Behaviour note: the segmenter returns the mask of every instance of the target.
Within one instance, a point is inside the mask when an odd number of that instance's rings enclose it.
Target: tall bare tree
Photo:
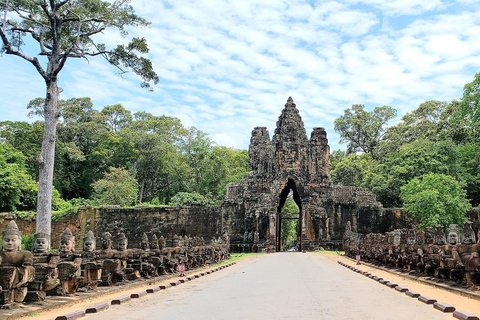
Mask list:
[[[110,50],[94,36],[108,29],[117,29],[123,36],[127,36],[126,26],[145,26],[149,24],[146,20],[136,15],[128,0],[103,1],[99,0],[0,0],[0,7],[5,10],[1,24],[0,35],[3,45],[2,51],[30,62],[45,81],[46,89],[46,97],[44,107],[44,133],[41,152],[38,158],[39,170],[39,187],[37,207],[37,233],[51,234],[51,206],[56,130],[57,121],[60,116],[59,95],[62,90],[58,85],[59,74],[69,58],[88,58],[99,56],[118,68],[123,73],[131,70],[142,78],[142,87],[150,88],[151,84],[156,84],[159,79],[152,66],[151,61],[139,55],[149,53],[145,38],[134,38],[126,45],[118,45]],[[23,38],[28,36],[38,44],[39,51],[38,56],[46,57],[46,63],[44,66],[37,57],[28,55],[21,50],[24,43]]]

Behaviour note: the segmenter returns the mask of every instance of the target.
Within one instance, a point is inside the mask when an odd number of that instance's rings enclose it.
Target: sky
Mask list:
[[[480,7],[477,0],[389,0],[339,0],[335,1],[269,0],[231,0],[227,1],[207,0],[133,0],[131,4],[137,13],[151,22],[150,27],[130,29],[128,38],[124,39],[115,30],[107,31],[97,39],[111,47],[135,36],[146,37],[150,50],[149,56],[160,79],[153,92],[140,88],[140,79],[131,73],[120,78],[115,69],[99,58],[88,61],[70,59],[60,75],[59,85],[64,91],[59,98],[90,97],[98,111],[108,105],[119,103],[132,112],[145,111],[157,116],[165,115],[179,118],[185,126],[193,126],[205,132],[219,145],[247,150],[253,127],[266,126],[272,137],[279,116],[289,96],[293,98],[304,122],[308,137],[314,127],[325,127],[331,150],[346,149],[346,144],[339,144],[339,136],[334,130],[334,121],[354,104],[363,104],[369,112],[375,107],[385,105],[395,108],[398,116],[392,124],[427,100],[451,101],[461,99],[464,84],[473,81],[475,73],[480,72]],[[0,59],[0,120],[33,121],[37,119],[28,118],[26,106],[31,99],[45,96],[45,84],[33,66],[17,57],[2,55]]]

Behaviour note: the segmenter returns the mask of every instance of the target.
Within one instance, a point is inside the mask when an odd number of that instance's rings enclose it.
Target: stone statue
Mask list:
[[[45,253],[49,252],[50,246],[50,235],[45,233],[39,232],[34,235],[34,245],[33,252],[38,253]]]
[[[426,230],[424,236],[425,241],[423,242],[426,244],[433,244],[434,242],[434,237],[433,228],[431,227],[426,227]]]
[[[410,245],[414,245],[415,243],[416,238],[415,231],[414,229],[408,229],[407,234],[408,234],[407,237],[407,244]]]
[[[436,229],[436,231],[433,238],[434,238],[433,240],[434,244],[439,245],[444,245],[446,242],[445,234],[442,226],[437,226]]]
[[[141,249],[146,251],[149,250],[150,246],[150,244],[147,236],[146,233],[143,233],[142,238],[140,243],[140,247]]]
[[[448,234],[448,242],[450,245],[454,245],[458,244],[460,239],[459,235],[458,226],[457,224],[451,224],[449,225]]]
[[[393,231],[393,245],[400,245],[401,243],[401,231],[397,229]]]
[[[106,232],[105,231],[102,235],[102,250],[111,250],[113,247],[113,238],[111,234],[112,233]]]
[[[159,241],[156,235],[154,234],[153,234],[150,241],[150,249],[153,250],[158,250],[159,248]]]
[[[468,222],[465,222],[464,225],[462,232],[462,236],[461,243],[464,244],[474,244],[476,243],[475,234],[472,228],[472,223]]]
[[[117,237],[116,246],[116,250],[122,252],[127,250],[128,243],[128,239],[126,237],[124,233],[120,233]]]
[[[2,251],[0,251],[0,288],[3,288],[0,292],[0,304],[6,305],[15,302],[22,302],[27,294],[27,287],[28,283],[32,282],[35,274],[35,270],[32,265],[33,263],[33,254],[25,250],[21,250],[21,233],[15,221],[11,221],[2,233]]]
[[[257,231],[255,231],[254,234],[253,242],[256,243],[260,242],[259,241],[259,232]]]
[[[92,231],[88,231],[86,235],[83,239],[83,251],[88,252],[92,252],[96,250],[96,239]]]
[[[61,236],[60,243],[59,252],[64,253],[70,253],[74,252],[75,248],[75,238],[69,228],[66,228],[62,234]]]
[[[164,237],[162,236],[164,235],[162,235],[159,240],[159,248],[160,250],[164,250],[166,247],[166,241]]]

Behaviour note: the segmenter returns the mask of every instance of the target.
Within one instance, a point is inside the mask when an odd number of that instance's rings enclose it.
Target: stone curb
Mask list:
[[[417,298],[421,295],[420,294],[414,291],[411,291],[409,290],[405,292],[406,295],[413,298]]]
[[[70,320],[77,319],[83,317],[85,317],[85,311],[76,311],[60,316],[56,317],[55,320]]]
[[[141,292],[133,293],[129,296],[133,299],[137,299],[146,295],[147,295],[147,291],[139,291]]]
[[[109,308],[109,304],[107,303],[102,303],[88,308],[85,310],[86,314],[97,313],[97,312],[105,310]]]
[[[418,298],[419,301],[424,303],[427,304],[435,304],[433,303],[437,302],[437,300],[429,297],[428,296],[424,296],[420,295]]]
[[[453,317],[457,319],[466,320],[479,320],[479,316],[478,318],[476,315],[463,311],[454,311],[453,313]]]
[[[118,298],[111,301],[111,305],[119,305],[125,302],[127,302],[131,300],[131,297],[129,296],[125,296]]]
[[[452,313],[457,309],[451,305],[445,303],[439,302],[435,302],[434,304],[434,308],[442,312],[447,313]]]
[[[161,290],[159,286],[157,287],[148,288],[146,291],[148,293],[154,293]]]

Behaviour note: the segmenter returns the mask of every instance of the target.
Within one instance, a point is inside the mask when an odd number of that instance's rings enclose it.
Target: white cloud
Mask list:
[[[452,2],[413,0],[373,0],[325,1],[313,6],[302,0],[274,0],[258,1],[182,0],[172,1],[134,0],[132,4],[139,14],[153,23],[148,29],[129,29],[131,36],[145,36],[150,48],[150,56],[161,81],[152,94],[138,87],[140,80],[131,74],[119,79],[114,68],[95,58],[88,64],[84,61],[69,62],[60,77],[64,91],[62,98],[90,96],[98,108],[119,102],[132,111],[145,111],[158,115],[164,114],[180,118],[185,126],[194,126],[207,133],[219,144],[247,149],[251,131],[256,126],[267,126],[272,137],[277,119],[288,97],[293,96],[309,134],[313,127],[325,127],[333,150],[339,148],[337,135],[333,129],[333,121],[353,104],[364,104],[369,108],[381,105],[389,105],[399,110],[399,117],[417,107],[419,103],[431,99],[448,100],[460,98],[463,86],[480,68],[480,11],[469,5],[467,0]],[[0,88],[0,95],[4,97],[1,115],[12,119],[26,119],[25,107],[29,100],[44,94],[43,83],[30,68],[18,67],[18,59],[2,57],[0,63],[5,85]],[[108,31],[99,38],[110,45],[126,41],[115,32]]]

